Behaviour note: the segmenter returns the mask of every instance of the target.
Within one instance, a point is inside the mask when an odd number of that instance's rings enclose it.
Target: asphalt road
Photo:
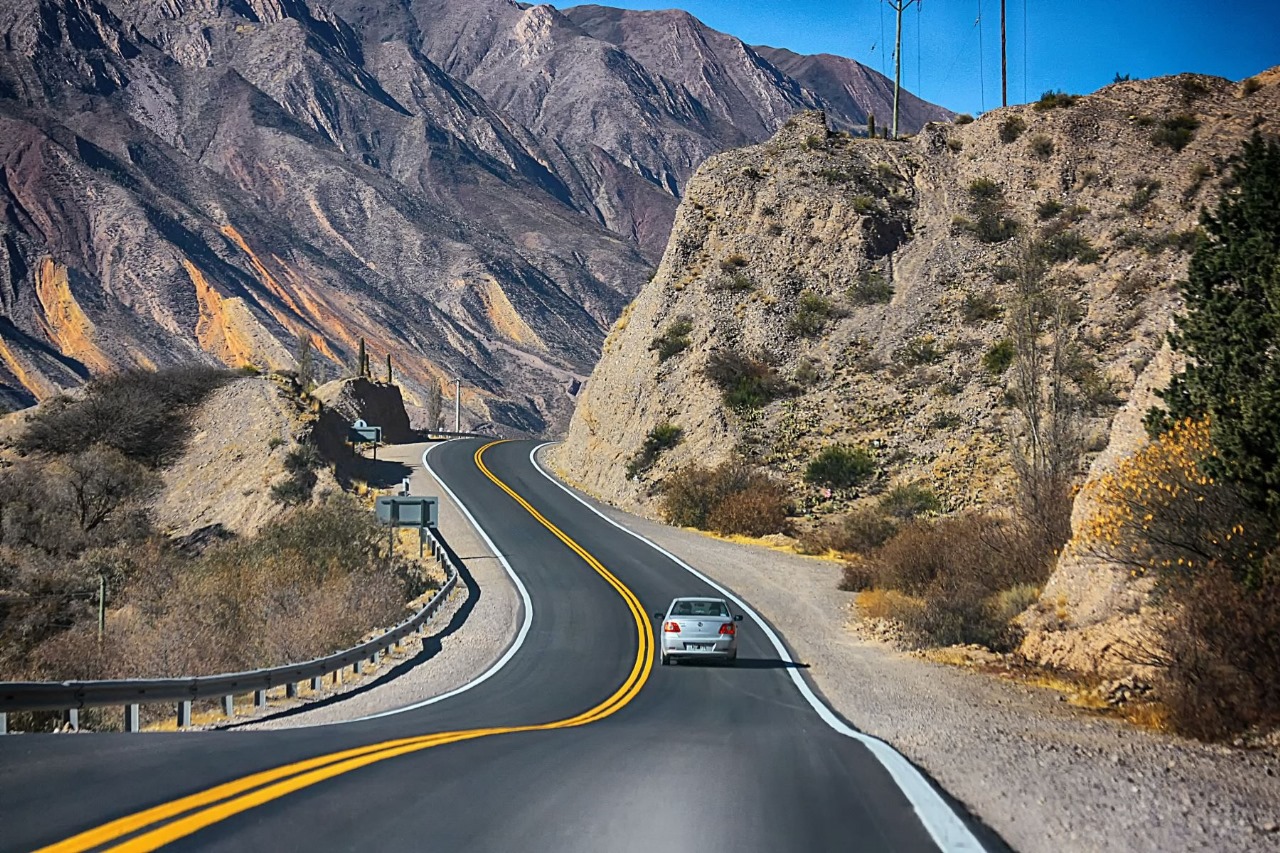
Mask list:
[[[657,666],[623,594],[478,469],[473,458],[481,441],[454,441],[432,452],[431,462],[522,578],[532,602],[531,628],[511,660],[491,678],[459,695],[428,707],[360,722],[275,732],[0,737],[0,850],[33,850],[149,808],[254,774],[342,750],[436,733],[468,731],[464,738],[394,755],[369,752],[374,761],[315,782],[296,766],[281,777],[291,792],[276,797],[276,788],[244,786],[254,801],[205,795],[195,809],[162,821],[143,820],[132,835],[121,835],[101,849],[149,849],[189,817],[202,827],[171,842],[173,848],[231,850],[650,851],[909,851],[938,849],[922,815],[867,746],[829,726],[802,695],[759,624],[740,622],[738,666]],[[676,595],[717,594],[671,560],[607,523],[538,472],[529,459],[532,444],[516,441],[490,447],[482,457],[490,470],[634,594],[650,620]],[[574,718],[628,686],[633,687],[586,725],[481,735],[473,730],[546,724]],[[988,848],[1000,846],[976,827]]]

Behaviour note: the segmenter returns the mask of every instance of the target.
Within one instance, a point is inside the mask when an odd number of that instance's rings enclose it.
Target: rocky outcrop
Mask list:
[[[1008,506],[1012,496],[1007,434],[1013,426],[997,361],[983,359],[1008,334],[999,314],[1012,297],[1011,272],[1025,239],[1067,236],[1050,272],[1079,305],[1078,336],[1083,360],[1076,380],[1088,403],[1082,481],[1106,470],[1142,442],[1141,418],[1172,367],[1163,343],[1178,305],[1174,283],[1184,275],[1200,208],[1214,203],[1229,159],[1253,130],[1280,131],[1280,81],[1269,71],[1256,92],[1230,81],[1192,75],[1117,84],[1057,108],[1010,107],[963,126],[930,124],[906,142],[868,141],[831,133],[821,114],[806,114],[765,144],[713,156],[691,181],[657,274],[615,324],[553,463],[563,475],[594,494],[631,509],[653,512],[657,484],[676,468],[742,455],[790,483],[800,513],[817,517],[872,498],[894,483],[925,483],[934,489],[947,511]],[[1076,556],[1064,559],[1029,619],[1027,653],[1042,661],[1081,668],[1084,661],[1123,661],[1151,640],[1148,589],[1125,573]],[[754,360],[790,388],[758,411],[730,410],[707,373],[713,354],[726,351]],[[867,446],[876,457],[877,477],[852,493],[834,494],[803,482],[803,469],[820,449],[835,442]],[[1019,223],[1019,238],[984,243],[974,222],[975,195],[996,196],[1004,216]],[[627,467],[653,428],[666,422],[684,430],[682,440],[641,474],[628,478]],[[1156,135],[1166,121],[1181,115],[1199,124],[1181,147],[1162,145]],[[1083,501],[1076,506],[1077,526],[1089,513]],[[678,339],[660,359],[661,339]]]
[[[394,444],[408,443],[416,439],[416,433],[412,430],[400,389],[397,385],[363,378],[354,378],[332,382],[315,389],[310,396],[319,404],[319,417],[314,432],[314,439],[324,456],[331,460],[343,458],[351,453],[345,446],[350,425],[358,419],[382,428],[384,442]]]

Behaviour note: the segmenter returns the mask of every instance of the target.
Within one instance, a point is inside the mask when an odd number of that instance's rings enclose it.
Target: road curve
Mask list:
[[[788,668],[759,626],[742,622],[738,667],[654,667],[650,615],[680,594],[715,594],[678,564],[587,511],[575,497],[543,476],[530,461],[530,442],[502,443],[483,449],[480,441],[454,441],[432,453],[431,463],[518,573],[530,595],[530,629],[505,665],[482,683],[435,704],[352,723],[284,731],[154,735],[30,735],[0,738],[0,850],[62,849],[257,849],[503,851],[582,851],[621,850],[776,851],[981,849],[964,824],[921,813],[867,746],[829,726],[797,690]]]

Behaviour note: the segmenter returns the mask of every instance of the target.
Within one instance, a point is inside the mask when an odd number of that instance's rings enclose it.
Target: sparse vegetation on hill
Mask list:
[[[554,452],[557,465],[593,491],[632,508],[642,507],[677,470],[745,458],[790,487],[795,530],[809,552],[835,550],[867,558],[910,525],[929,527],[940,518],[986,517],[1000,522],[1025,555],[1028,574],[977,597],[1001,614],[1025,601],[1052,575],[1036,613],[1023,614],[1029,637],[1020,648],[1043,662],[1091,671],[1100,649],[1133,639],[1122,631],[1157,608],[1145,585],[1090,563],[1076,571],[1055,555],[1067,539],[1079,484],[1126,453],[1151,392],[1173,364],[1162,346],[1177,303],[1175,287],[1198,240],[1195,209],[1233,191],[1227,160],[1254,124],[1273,134],[1280,126],[1280,90],[1269,73],[1253,95],[1209,78],[1128,81],[1088,96],[1046,98],[1047,109],[1009,107],[965,125],[928,126],[912,141],[893,143],[828,136],[820,149],[803,144],[820,133],[820,116],[805,115],[767,144],[719,155],[702,168],[690,191],[706,208],[684,205],[659,276],[643,293],[588,385],[566,442]],[[603,460],[628,458],[645,439],[632,415],[637,409],[653,423],[679,410],[685,435],[638,479],[626,481]],[[836,488],[804,477],[811,462],[828,446],[873,447],[876,472],[854,488]],[[654,335],[682,313],[694,317],[702,338],[663,370],[638,377],[633,367]],[[1206,127],[1181,150],[1151,146],[1162,122],[1186,113]],[[738,296],[717,289],[719,258],[750,257],[753,290]],[[789,327],[807,291],[848,309],[802,331]],[[881,507],[880,501],[903,482],[930,490],[938,504],[908,523],[911,501]],[[767,376],[780,393],[751,394],[755,379]],[[826,170],[850,176],[848,182],[828,183]],[[745,167],[758,169],[759,181],[743,181]],[[728,371],[721,353],[739,354]],[[924,598],[884,589],[886,597]],[[730,394],[745,375],[743,396]]]
[[[29,415],[13,444],[26,455],[8,454],[0,471],[0,679],[53,679],[174,675],[249,668],[322,654],[397,616],[407,594],[423,584],[413,565],[385,557],[384,539],[363,509],[342,500],[301,507],[267,525],[258,536],[240,536],[209,521],[192,535],[172,540],[152,524],[152,509],[169,489],[170,461],[186,467],[193,450],[186,445],[192,418],[208,427],[203,397],[237,393],[238,385],[216,390],[234,376],[201,368],[178,368],[151,374],[138,372],[91,382],[82,399],[59,400]],[[274,488],[275,498],[292,505],[309,503],[322,464],[313,447],[303,442],[285,454],[284,467],[291,477]],[[297,389],[287,376],[269,380],[243,379],[239,382],[267,384],[271,395]],[[106,633],[99,647],[96,628],[99,585],[105,586]],[[226,416],[229,430],[253,411],[238,411]],[[157,448],[138,444],[138,436],[159,436]],[[132,413],[124,425],[108,420],[108,413]]]
[[[52,454],[78,453],[97,445],[113,448],[128,458],[153,468],[162,466],[180,452],[186,438],[185,415],[216,389],[233,378],[234,374],[226,370],[202,366],[185,366],[154,372],[137,370],[104,377],[89,384],[82,398],[60,397],[46,404],[34,415],[17,445],[25,452]]]

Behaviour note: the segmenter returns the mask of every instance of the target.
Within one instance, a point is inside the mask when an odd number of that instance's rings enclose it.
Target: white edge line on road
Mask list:
[[[352,719],[313,724],[312,726],[346,724],[381,718],[419,709],[461,694],[483,683],[502,669],[521,648],[531,627],[533,615],[533,608],[527,589],[508,561],[468,509],[429,464],[428,457],[431,451],[442,445],[433,445],[423,452],[422,463],[424,468],[434,479],[479,535],[503,567],[515,586],[522,600],[523,620],[515,639],[502,656],[488,669],[477,677],[450,691],[410,705]]]
[[[985,849],[968,827],[915,766],[886,742],[856,730],[841,721],[827,705],[820,700],[800,675],[797,667],[788,667],[787,672],[800,693],[825,723],[837,732],[863,743],[887,770],[914,808],[923,825],[941,850],[959,853],[977,853]],[[530,461],[539,473],[603,520],[627,534],[646,544],[725,596],[756,623],[770,641],[781,659],[789,663],[795,662],[778,636],[761,617],[736,595],[655,542],[610,518],[542,468],[536,457],[538,452],[554,442],[537,445],[530,453]]]

